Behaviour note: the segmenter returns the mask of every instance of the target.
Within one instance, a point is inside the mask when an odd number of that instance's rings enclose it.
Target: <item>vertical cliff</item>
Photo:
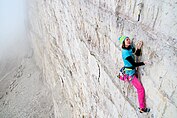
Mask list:
[[[29,2],[29,37],[33,45],[36,62],[43,74],[43,79],[50,89],[54,113],[54,117],[97,117],[101,118],[134,117],[149,117],[153,118],[168,117],[174,118],[177,117],[177,89],[177,73],[176,69],[177,65],[177,41],[176,37],[177,23],[176,19],[177,17],[177,2],[173,0],[167,2],[162,0],[155,1],[151,0],[137,0],[133,1],[113,0],[108,1],[104,0],[46,0],[33,0]],[[141,67],[140,68],[140,78],[145,88],[147,105],[152,111],[148,114],[140,114],[137,110],[137,97],[136,92],[132,86],[119,80],[116,76],[120,67],[123,65],[121,58],[121,52],[120,45],[116,39],[121,35],[128,35],[133,41],[135,43],[140,40],[144,41],[141,60],[150,60],[153,64]]]

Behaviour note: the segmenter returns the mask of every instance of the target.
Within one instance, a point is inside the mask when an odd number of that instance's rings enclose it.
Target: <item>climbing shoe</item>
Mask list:
[[[140,109],[139,107],[139,112],[142,113],[146,113],[150,112],[150,108],[144,108]]]

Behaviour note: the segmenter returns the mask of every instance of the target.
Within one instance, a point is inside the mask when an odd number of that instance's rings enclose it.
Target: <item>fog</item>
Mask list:
[[[25,30],[26,22],[26,7],[25,0],[0,0],[0,59],[11,56],[11,55],[14,56],[14,54],[20,54],[20,53],[25,46],[24,47],[26,40],[26,34]]]
[[[26,12],[26,5],[25,0],[0,0],[0,72],[1,70],[0,74],[2,74],[2,71],[9,71],[11,66],[14,66],[11,64],[15,63],[19,60],[24,56],[26,52],[26,48],[28,47],[26,35]]]

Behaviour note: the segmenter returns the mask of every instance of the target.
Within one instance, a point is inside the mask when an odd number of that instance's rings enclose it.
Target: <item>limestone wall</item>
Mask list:
[[[128,0],[124,1],[120,0],[109,0],[111,1],[102,0],[31,0],[29,6],[29,37],[32,41],[37,64],[39,65],[43,73],[43,77],[50,88],[51,88],[55,114],[55,117],[80,117],[117,118],[121,117],[125,118],[148,117],[155,118],[168,117],[173,118],[177,117],[177,80],[177,73],[176,69],[177,65],[177,32],[177,22],[176,17],[177,3],[175,0],[167,1],[160,0],[156,1],[150,0],[134,0],[136,1]],[[140,78],[145,88],[146,94],[147,107],[151,107],[151,112],[148,114],[139,114],[137,109],[138,107],[136,91],[132,86],[119,80],[116,76],[120,67],[122,67],[121,50],[117,38],[122,35],[126,35],[130,37],[136,45],[137,41],[142,40],[144,43],[140,60],[150,60],[153,64],[141,67],[140,68]]]

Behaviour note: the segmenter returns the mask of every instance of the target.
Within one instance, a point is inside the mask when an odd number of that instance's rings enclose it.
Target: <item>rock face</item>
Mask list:
[[[36,62],[43,74],[43,79],[50,89],[52,101],[50,101],[53,105],[54,117],[61,117],[65,118],[76,117],[119,118],[128,118],[145,117],[158,118],[165,117],[173,118],[177,117],[177,73],[176,69],[177,65],[177,31],[177,11],[177,2],[174,0],[169,1],[139,0],[132,1],[112,0],[108,1],[104,0],[32,0],[29,4],[29,37],[31,40],[33,45]],[[123,65],[121,57],[121,50],[117,38],[122,35],[126,35],[130,37],[135,44],[141,39],[144,43],[140,60],[142,61],[149,60],[153,63],[150,65],[139,67],[140,78],[145,88],[147,107],[151,107],[151,112],[148,114],[139,114],[138,110],[137,95],[135,90],[129,83],[125,83],[119,80],[116,76],[119,70]]]

